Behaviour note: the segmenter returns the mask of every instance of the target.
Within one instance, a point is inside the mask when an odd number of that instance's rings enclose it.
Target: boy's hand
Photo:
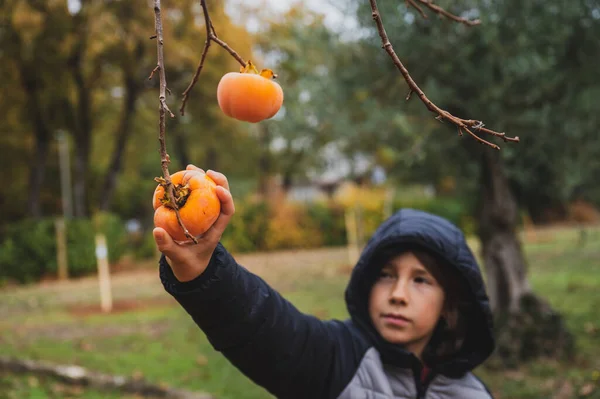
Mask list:
[[[195,245],[192,241],[181,244],[176,243],[168,233],[163,229],[158,227],[153,230],[153,235],[158,248],[167,258],[173,272],[178,281],[183,282],[189,281],[194,279],[204,272],[219,241],[235,210],[234,203],[229,189],[229,185],[227,179],[223,174],[209,170],[206,174],[214,180],[217,185],[216,191],[221,203],[221,213],[211,228],[205,233],[197,238],[199,243]],[[188,165],[186,170],[198,170],[203,172],[203,170],[192,165]]]

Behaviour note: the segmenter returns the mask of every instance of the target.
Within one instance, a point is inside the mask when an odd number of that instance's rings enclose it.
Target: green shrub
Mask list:
[[[323,201],[301,204],[286,204],[279,205],[260,200],[243,200],[236,203],[236,212],[222,238],[223,244],[233,252],[247,252],[280,249],[311,248],[319,246],[337,246],[346,244],[345,209],[343,204],[335,201]],[[459,226],[467,235],[475,232],[476,225],[468,210],[468,206],[459,199],[443,197],[427,198],[397,198],[393,204],[393,209],[407,208],[420,209],[444,217]],[[372,201],[360,208],[359,217],[363,232],[363,241],[368,240],[383,220],[383,202],[376,204],[371,202],[380,197],[375,195]]]
[[[261,200],[246,200],[241,207],[239,214],[238,214],[236,206],[236,214],[234,218],[238,217],[242,219],[245,233],[248,239],[253,245],[253,250],[258,251],[266,250],[267,246],[267,236],[269,227],[269,223],[272,213],[268,202]],[[240,233],[238,232],[238,238]]]
[[[39,221],[25,220],[5,227],[5,239],[0,246],[0,277],[24,283],[36,281],[42,276],[56,269],[56,241],[54,233],[54,225],[52,220],[43,220]]]
[[[229,250],[233,252],[251,252],[257,250],[256,242],[250,234],[248,227],[246,224],[248,218],[244,216],[247,208],[242,204],[236,204],[236,213],[231,220],[224,233],[221,240],[223,244]],[[262,229],[257,222],[254,226],[259,232]],[[252,221],[256,222],[256,214]],[[256,241],[262,242],[264,240],[260,239]]]
[[[344,210],[342,206],[334,203],[317,202],[308,206],[307,215],[322,232],[323,246],[338,246],[346,244],[346,236],[344,216]]]
[[[346,245],[345,206],[351,206],[335,201],[324,201],[304,204],[276,203],[247,198],[236,203],[236,212],[222,238],[223,244],[232,252],[245,252]],[[24,220],[6,227],[2,233],[4,241],[0,243],[0,282],[16,281],[25,283],[37,281],[44,276],[56,274],[56,241],[54,219]],[[96,272],[95,243],[95,233],[98,228],[106,234],[110,262],[117,262],[127,250],[137,259],[147,259],[156,257],[156,248],[150,229],[140,234],[126,234],[124,223],[116,215],[104,214],[92,220],[82,219],[67,221],[67,238],[69,270],[69,276],[80,276]],[[393,209],[408,208],[421,209],[444,217],[456,224],[468,235],[475,232],[476,224],[469,212],[469,205],[456,198],[439,197],[431,198],[399,198],[394,199]],[[359,214],[365,242],[370,237],[383,220],[381,193],[372,193],[366,202],[363,196]]]
[[[22,283],[28,283],[40,280],[44,276],[55,275],[57,271],[56,248],[56,237],[54,219],[48,218],[39,220],[24,220],[5,227],[4,241],[0,245],[0,279],[13,280]],[[96,271],[95,245],[95,232],[94,225],[90,220],[84,219],[68,220],[66,224],[67,242],[67,254],[69,275],[75,277],[92,273]],[[101,231],[106,235],[109,261],[114,262],[120,259],[126,249],[127,244],[124,225],[116,215],[106,215],[103,222]]]
[[[236,202],[236,212],[222,237],[223,244],[233,252],[247,252],[277,249],[308,248],[324,245],[329,246],[344,245],[346,241],[343,206],[333,203],[319,202],[308,204],[294,204],[298,218],[292,218],[293,214],[287,215],[280,214],[281,209],[272,209],[274,205],[262,200],[248,199]],[[283,236],[290,234],[294,236],[287,239]],[[289,216],[290,220],[284,220]]]
[[[269,220],[269,228],[266,241],[267,249],[272,250],[299,249],[322,247],[322,230],[313,220],[307,217],[307,207],[302,204],[287,202],[282,202],[274,205],[271,216]]]
[[[132,255],[134,259],[141,260],[151,259],[156,257],[158,253],[151,229],[150,230],[142,232],[135,234],[130,234],[128,240],[129,244],[128,248]]]
[[[467,235],[474,234],[476,226],[475,222],[472,218],[468,206],[458,198],[444,197],[435,197],[431,198],[420,198],[407,200],[400,197],[394,201],[394,209],[397,210],[401,208],[410,208],[422,210],[443,217],[447,219],[456,225]]]

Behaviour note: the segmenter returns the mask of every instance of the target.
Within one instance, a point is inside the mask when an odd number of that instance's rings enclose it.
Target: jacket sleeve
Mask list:
[[[179,282],[174,276],[164,256],[160,259],[160,274],[164,287],[181,305],[204,332],[214,349],[221,352],[246,376],[279,398],[335,398],[355,372],[351,361],[353,348],[352,335],[342,322],[332,321],[324,322],[312,316],[303,314],[264,281],[238,264],[219,242],[204,274],[189,282]]]

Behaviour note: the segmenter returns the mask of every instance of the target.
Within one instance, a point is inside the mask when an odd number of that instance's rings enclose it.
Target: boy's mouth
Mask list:
[[[382,314],[382,318],[387,322],[394,324],[405,324],[410,322],[411,320],[408,318],[402,315],[393,313],[388,313],[386,314]]]

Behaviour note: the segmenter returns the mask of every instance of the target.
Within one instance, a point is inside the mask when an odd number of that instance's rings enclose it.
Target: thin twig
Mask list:
[[[157,40],[157,66],[152,72],[151,77],[158,69],[160,82],[159,87],[159,137],[161,161],[161,166],[165,183],[165,192],[168,197],[170,203],[175,211],[179,225],[183,228],[185,235],[195,243],[199,241],[187,230],[181,218],[175,198],[173,185],[168,168],[170,161],[166,148],[165,133],[167,111],[171,117],[175,117],[166,104],[166,94],[167,88],[164,64],[163,45],[164,45],[161,12],[161,7],[160,0],[154,0],[155,25]]]
[[[157,65],[151,72],[148,78],[148,80],[152,80],[154,76],[155,72],[156,72],[161,68]]]
[[[406,0],[405,2],[407,7],[413,6],[411,7],[413,7],[420,13],[423,18],[427,19],[428,17],[426,13],[423,10],[415,1],[416,0]]]
[[[482,22],[479,20],[471,20],[461,17],[455,15],[447,11],[438,5],[434,4],[432,0],[406,0],[407,6],[409,5],[413,7],[418,10],[421,15],[425,18],[427,18],[421,7],[416,3],[418,2],[425,6],[437,14],[443,16],[456,22],[461,23],[468,26],[473,26],[478,25]]]
[[[471,129],[501,138],[506,142],[519,142],[519,137],[507,137],[505,133],[496,132],[487,128],[483,128],[483,122],[475,120],[468,120],[456,117],[435,105],[425,94],[411,77],[408,71],[395,52],[385,30],[377,4],[375,0],[370,0],[372,15],[377,27],[379,35],[382,41],[382,46],[389,55],[409,86],[409,94],[415,92],[430,111],[436,114],[436,119],[440,121],[447,120],[454,124],[459,130],[459,132],[466,131],[478,141],[495,149],[500,149],[500,147],[494,144],[482,139],[473,133]],[[439,7],[423,0],[418,0],[422,3],[432,6]]]
[[[180,109],[180,113],[183,117],[185,113],[185,107],[189,97],[189,94],[197,82],[204,65],[210,46],[213,41],[227,51],[238,61],[242,67],[248,63],[234,50],[225,42],[218,38],[208,11],[206,0],[200,0],[200,1],[204,16],[206,32],[206,39],[200,60],[195,73],[189,85],[183,93],[182,103]]]
[[[226,43],[213,34],[212,36],[211,34],[211,40],[215,41],[215,42],[227,51],[228,51],[231,56],[236,59],[241,66],[245,66],[247,63],[241,56]]]

